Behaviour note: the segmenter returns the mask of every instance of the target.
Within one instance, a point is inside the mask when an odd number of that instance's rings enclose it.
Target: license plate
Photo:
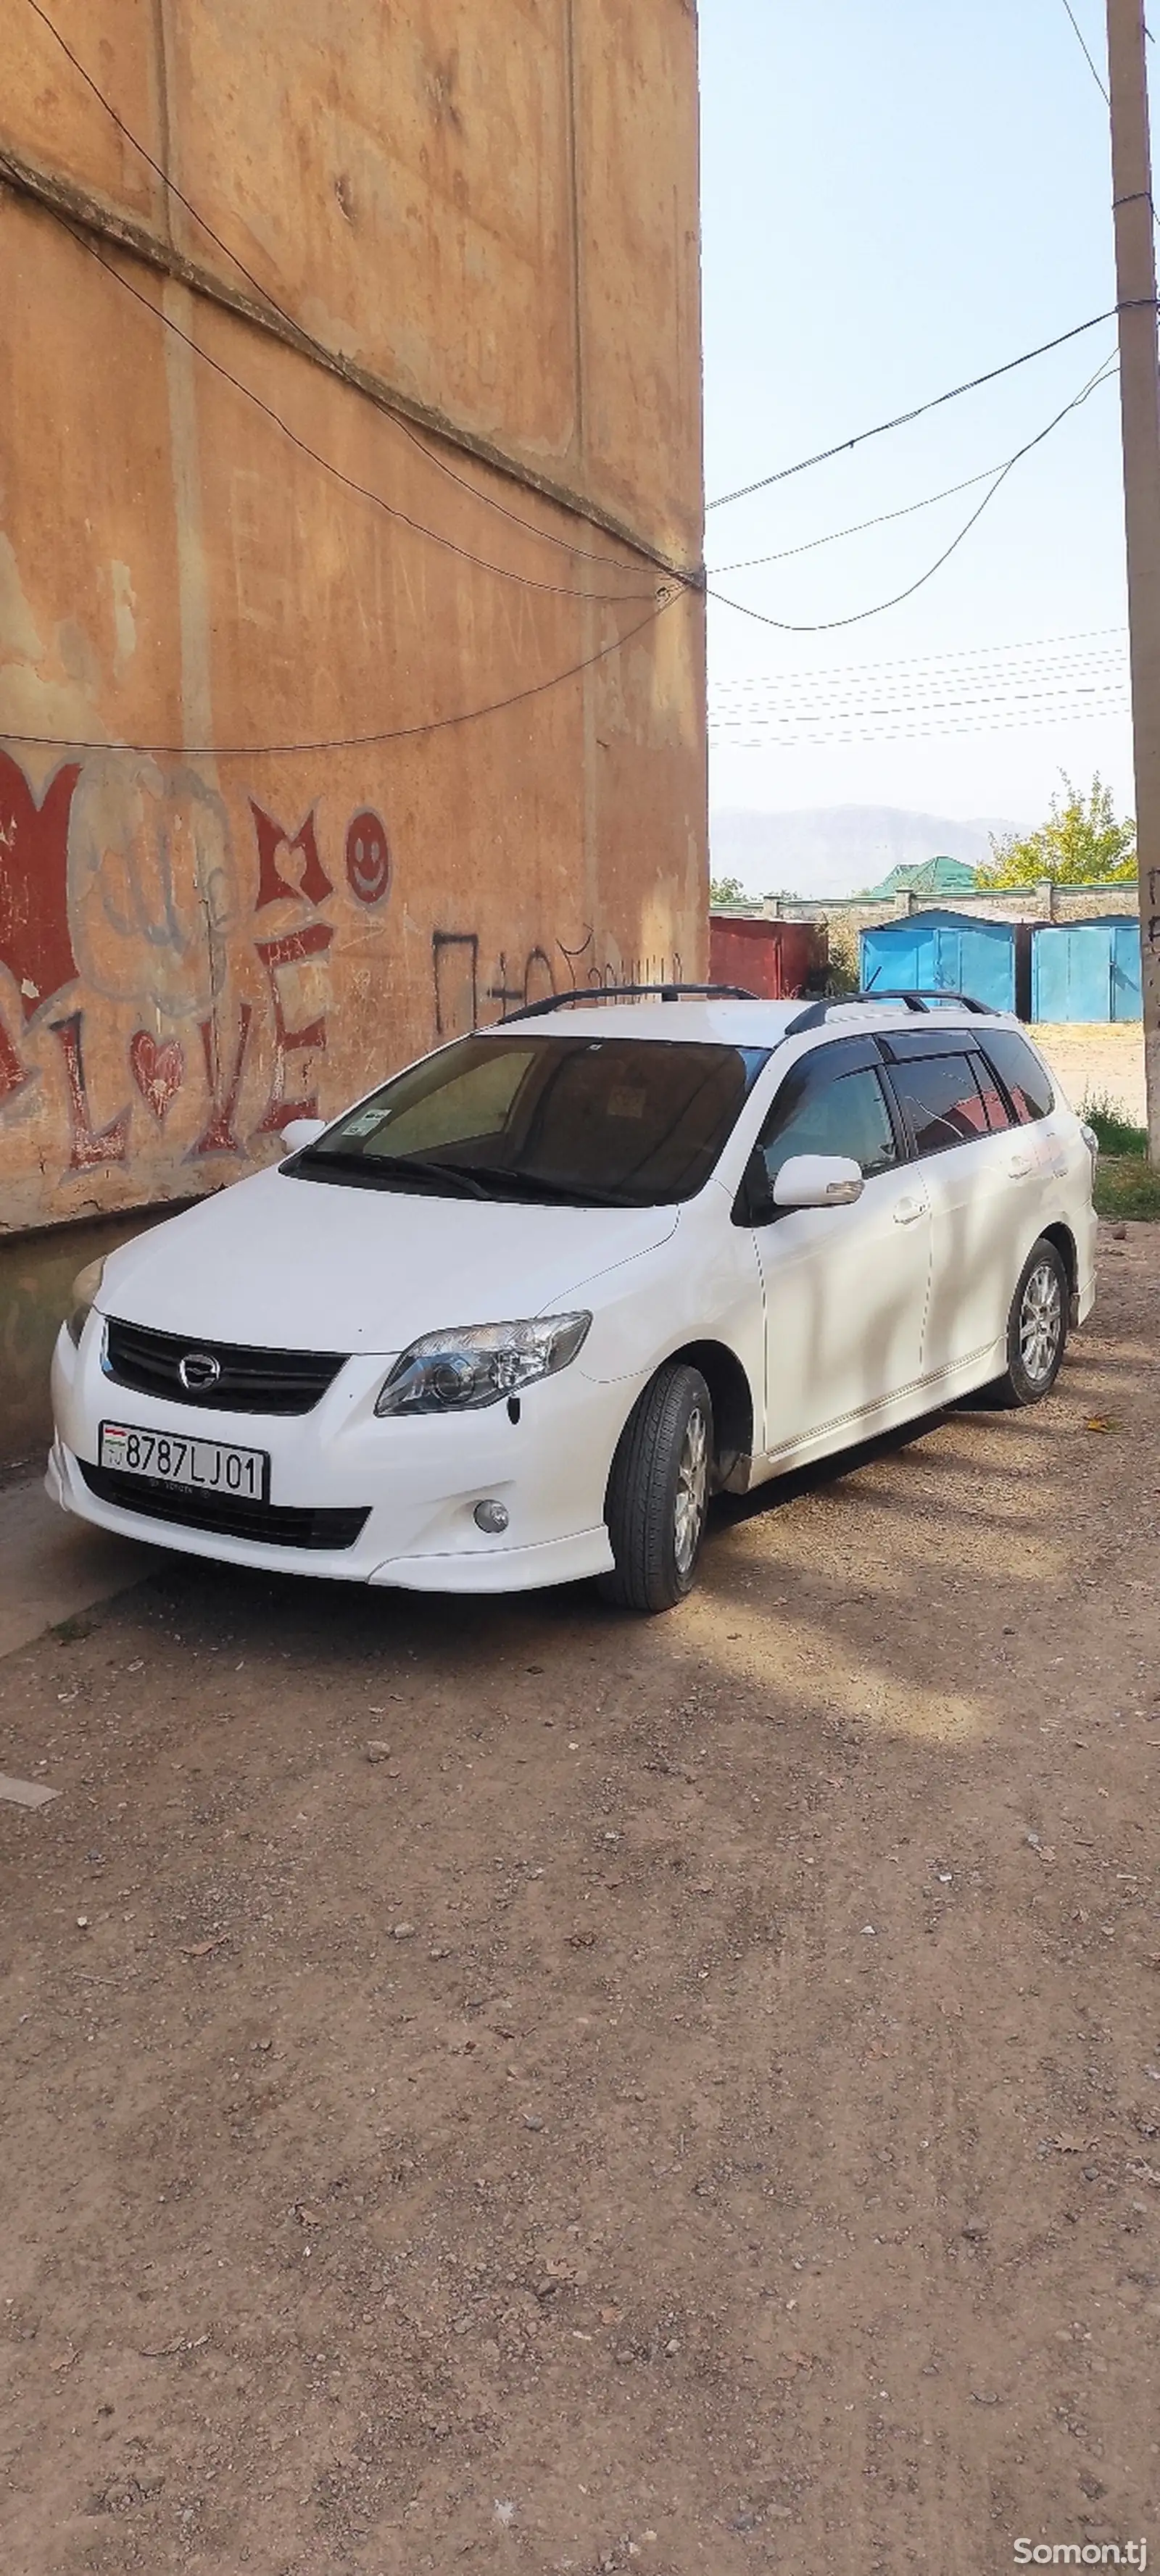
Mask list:
[[[230,1495],[259,1502],[268,1499],[269,1454],[217,1442],[107,1422],[100,1429],[100,1465],[122,1472],[162,1482],[181,1488]]]

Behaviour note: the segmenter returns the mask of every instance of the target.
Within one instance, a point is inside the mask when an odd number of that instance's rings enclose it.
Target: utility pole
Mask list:
[[[1144,0],[1107,0],[1108,49],[1130,653],[1141,931],[1146,1098],[1150,1161],[1160,1170],[1160,363],[1158,359],[1154,222],[1151,182]]]

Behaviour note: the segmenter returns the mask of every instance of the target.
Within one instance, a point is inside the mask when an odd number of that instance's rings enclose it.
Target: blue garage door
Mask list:
[[[1142,1020],[1142,971],[1140,926],[1137,921],[1122,919],[1115,924],[1112,945],[1112,1019],[1119,1021]]]
[[[1013,1012],[1017,1006],[1014,925],[933,911],[863,931],[860,942],[861,989],[910,989],[961,992],[1000,1011]]]
[[[1033,939],[1033,1018],[1046,1022],[1101,1022],[1139,1019],[1142,1015],[1139,923],[1120,917],[1046,926],[1035,931]]]

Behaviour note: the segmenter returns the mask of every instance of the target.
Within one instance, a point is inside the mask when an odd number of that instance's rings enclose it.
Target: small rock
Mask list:
[[[434,1961],[446,1959],[452,1955],[450,1949],[444,1944],[434,1944],[429,1951],[429,1957]]]
[[[89,1918],[85,1915],[79,1915],[76,1919],[76,1926],[80,1929],[87,1929],[89,1925]]]
[[[398,1940],[414,1937],[415,1927],[411,1922],[401,1921],[393,1926],[393,1937]]]
[[[1123,1223],[1116,1223],[1110,1229],[1113,1240],[1124,1241],[1127,1235],[1127,1226]]]
[[[543,2120],[539,2115],[532,2113],[524,2113],[524,2125],[531,2131],[541,2131],[544,2125]]]
[[[365,1746],[366,1757],[369,1762],[376,1763],[389,1760],[391,1755],[391,1747],[388,1742],[378,1739],[371,1739]]]

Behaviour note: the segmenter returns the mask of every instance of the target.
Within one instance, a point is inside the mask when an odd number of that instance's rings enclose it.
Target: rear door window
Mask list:
[[[942,1051],[925,1059],[908,1059],[891,1069],[918,1156],[928,1156],[978,1139],[990,1132],[986,1104],[969,1055]]]
[[[1053,1089],[1045,1068],[1024,1039],[1014,1029],[989,1032],[984,1042],[986,1055],[997,1072],[1012,1102],[1019,1123],[1031,1123],[1050,1114],[1055,1105]]]
[[[867,1179],[893,1166],[899,1158],[882,1080],[871,1068],[840,1073],[825,1063],[826,1050],[794,1067],[781,1086],[760,1141],[770,1184],[787,1160],[802,1153],[846,1157],[856,1161]]]

